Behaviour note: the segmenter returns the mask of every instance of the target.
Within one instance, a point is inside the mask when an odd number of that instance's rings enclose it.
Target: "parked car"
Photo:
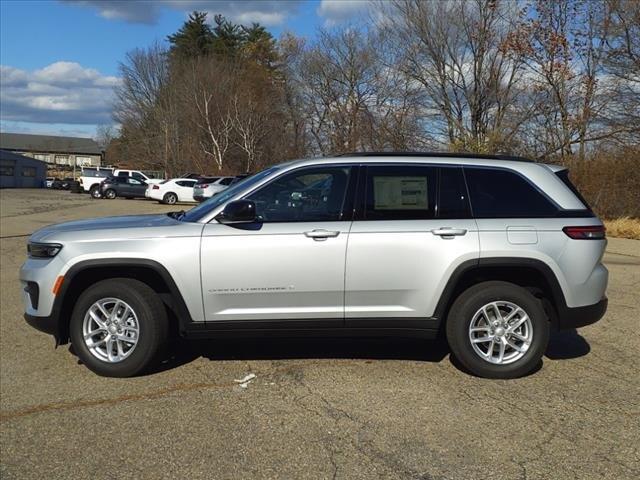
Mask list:
[[[196,179],[180,178],[163,181],[159,184],[150,185],[147,190],[146,195],[147,197],[166,204],[174,204],[178,202],[193,202],[193,192]]]
[[[606,246],[605,228],[570,181],[565,167],[531,162],[514,157],[439,153],[415,155],[369,154],[297,161],[268,168],[190,210],[162,215],[127,216],[71,222],[42,228],[29,237],[29,257],[20,270],[28,324],[54,335],[58,344],[70,342],[84,365],[102,375],[123,377],[138,374],[155,364],[172,330],[187,338],[276,334],[400,335],[435,338],[443,331],[453,354],[471,373],[488,378],[514,378],[535,370],[547,347],[551,325],[569,330],[596,322],[606,312],[608,272],[601,260]]]
[[[45,183],[45,187],[48,188],[52,188],[53,184],[53,182],[57,179],[54,177],[46,177]]]
[[[80,181],[84,191],[91,194],[95,198],[100,198],[101,192],[100,183],[108,177],[130,177],[146,183],[147,184],[159,183],[163,181],[162,179],[151,178],[142,172],[137,170],[118,169],[114,169],[106,167],[94,167],[90,168],[83,168],[81,172]]]
[[[104,198],[113,199],[119,196],[130,199],[135,198],[145,198],[145,193],[148,186],[145,182],[134,177],[114,176],[110,176],[101,182],[100,187],[100,195]]]
[[[75,180],[71,177],[66,177],[62,179],[55,179],[52,181],[51,188],[54,189],[69,190],[71,183]]]
[[[210,198],[214,195],[224,190],[235,181],[235,177],[200,177],[197,182],[193,190],[193,199],[199,202],[201,202]]]

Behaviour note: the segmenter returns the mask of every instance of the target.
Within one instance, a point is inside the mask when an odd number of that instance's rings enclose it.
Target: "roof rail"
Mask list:
[[[457,158],[482,159],[502,160],[526,162],[534,162],[533,160],[523,157],[510,155],[498,154],[493,155],[487,154],[478,154],[466,152],[455,153],[451,152],[417,152],[412,151],[408,152],[358,152],[338,154],[337,157],[381,157],[388,156],[411,157],[434,157]]]

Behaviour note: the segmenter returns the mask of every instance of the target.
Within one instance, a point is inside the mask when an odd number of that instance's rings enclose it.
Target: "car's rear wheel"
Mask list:
[[[78,356],[87,367],[99,375],[114,377],[127,377],[139,374],[152,366],[162,352],[167,341],[168,329],[166,312],[163,304],[153,290],[146,284],[137,280],[124,278],[103,280],[93,285],[83,292],[75,305],[70,324],[71,341]]]
[[[163,199],[163,203],[172,205],[176,203],[178,199],[176,194],[172,192],[169,192],[164,195]]]
[[[541,302],[527,290],[514,284],[498,281],[491,281],[478,284],[463,292],[455,301],[448,315],[446,327],[447,338],[452,352],[462,365],[475,375],[488,378],[516,378],[530,373],[540,362],[548,343],[549,333],[549,322]]]
[[[112,189],[107,189],[109,190],[106,190],[105,194],[104,194],[107,199],[115,199],[117,196],[116,191]]]

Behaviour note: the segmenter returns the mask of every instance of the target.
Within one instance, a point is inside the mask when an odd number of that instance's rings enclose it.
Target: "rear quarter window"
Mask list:
[[[473,214],[477,218],[521,218],[552,217],[558,215],[558,209],[551,200],[527,180],[515,172],[503,169],[465,167],[464,171],[469,191]]]

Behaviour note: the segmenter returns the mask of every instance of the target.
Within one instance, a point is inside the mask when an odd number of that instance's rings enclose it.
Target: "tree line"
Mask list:
[[[638,158],[640,139],[640,2],[632,0],[451,0],[447,1],[391,0],[375,4],[368,18],[346,27],[320,30],[311,41],[285,32],[277,41],[262,25],[240,26],[219,15],[210,20],[205,13],[193,12],[178,32],[167,37],[168,42],[130,51],[120,65],[121,86],[117,89],[114,116],[121,129],[107,149],[107,161],[164,170],[171,176],[191,171],[213,174],[251,172],[288,159],[360,151],[436,150],[519,154],[540,160],[571,163],[603,154]]]

